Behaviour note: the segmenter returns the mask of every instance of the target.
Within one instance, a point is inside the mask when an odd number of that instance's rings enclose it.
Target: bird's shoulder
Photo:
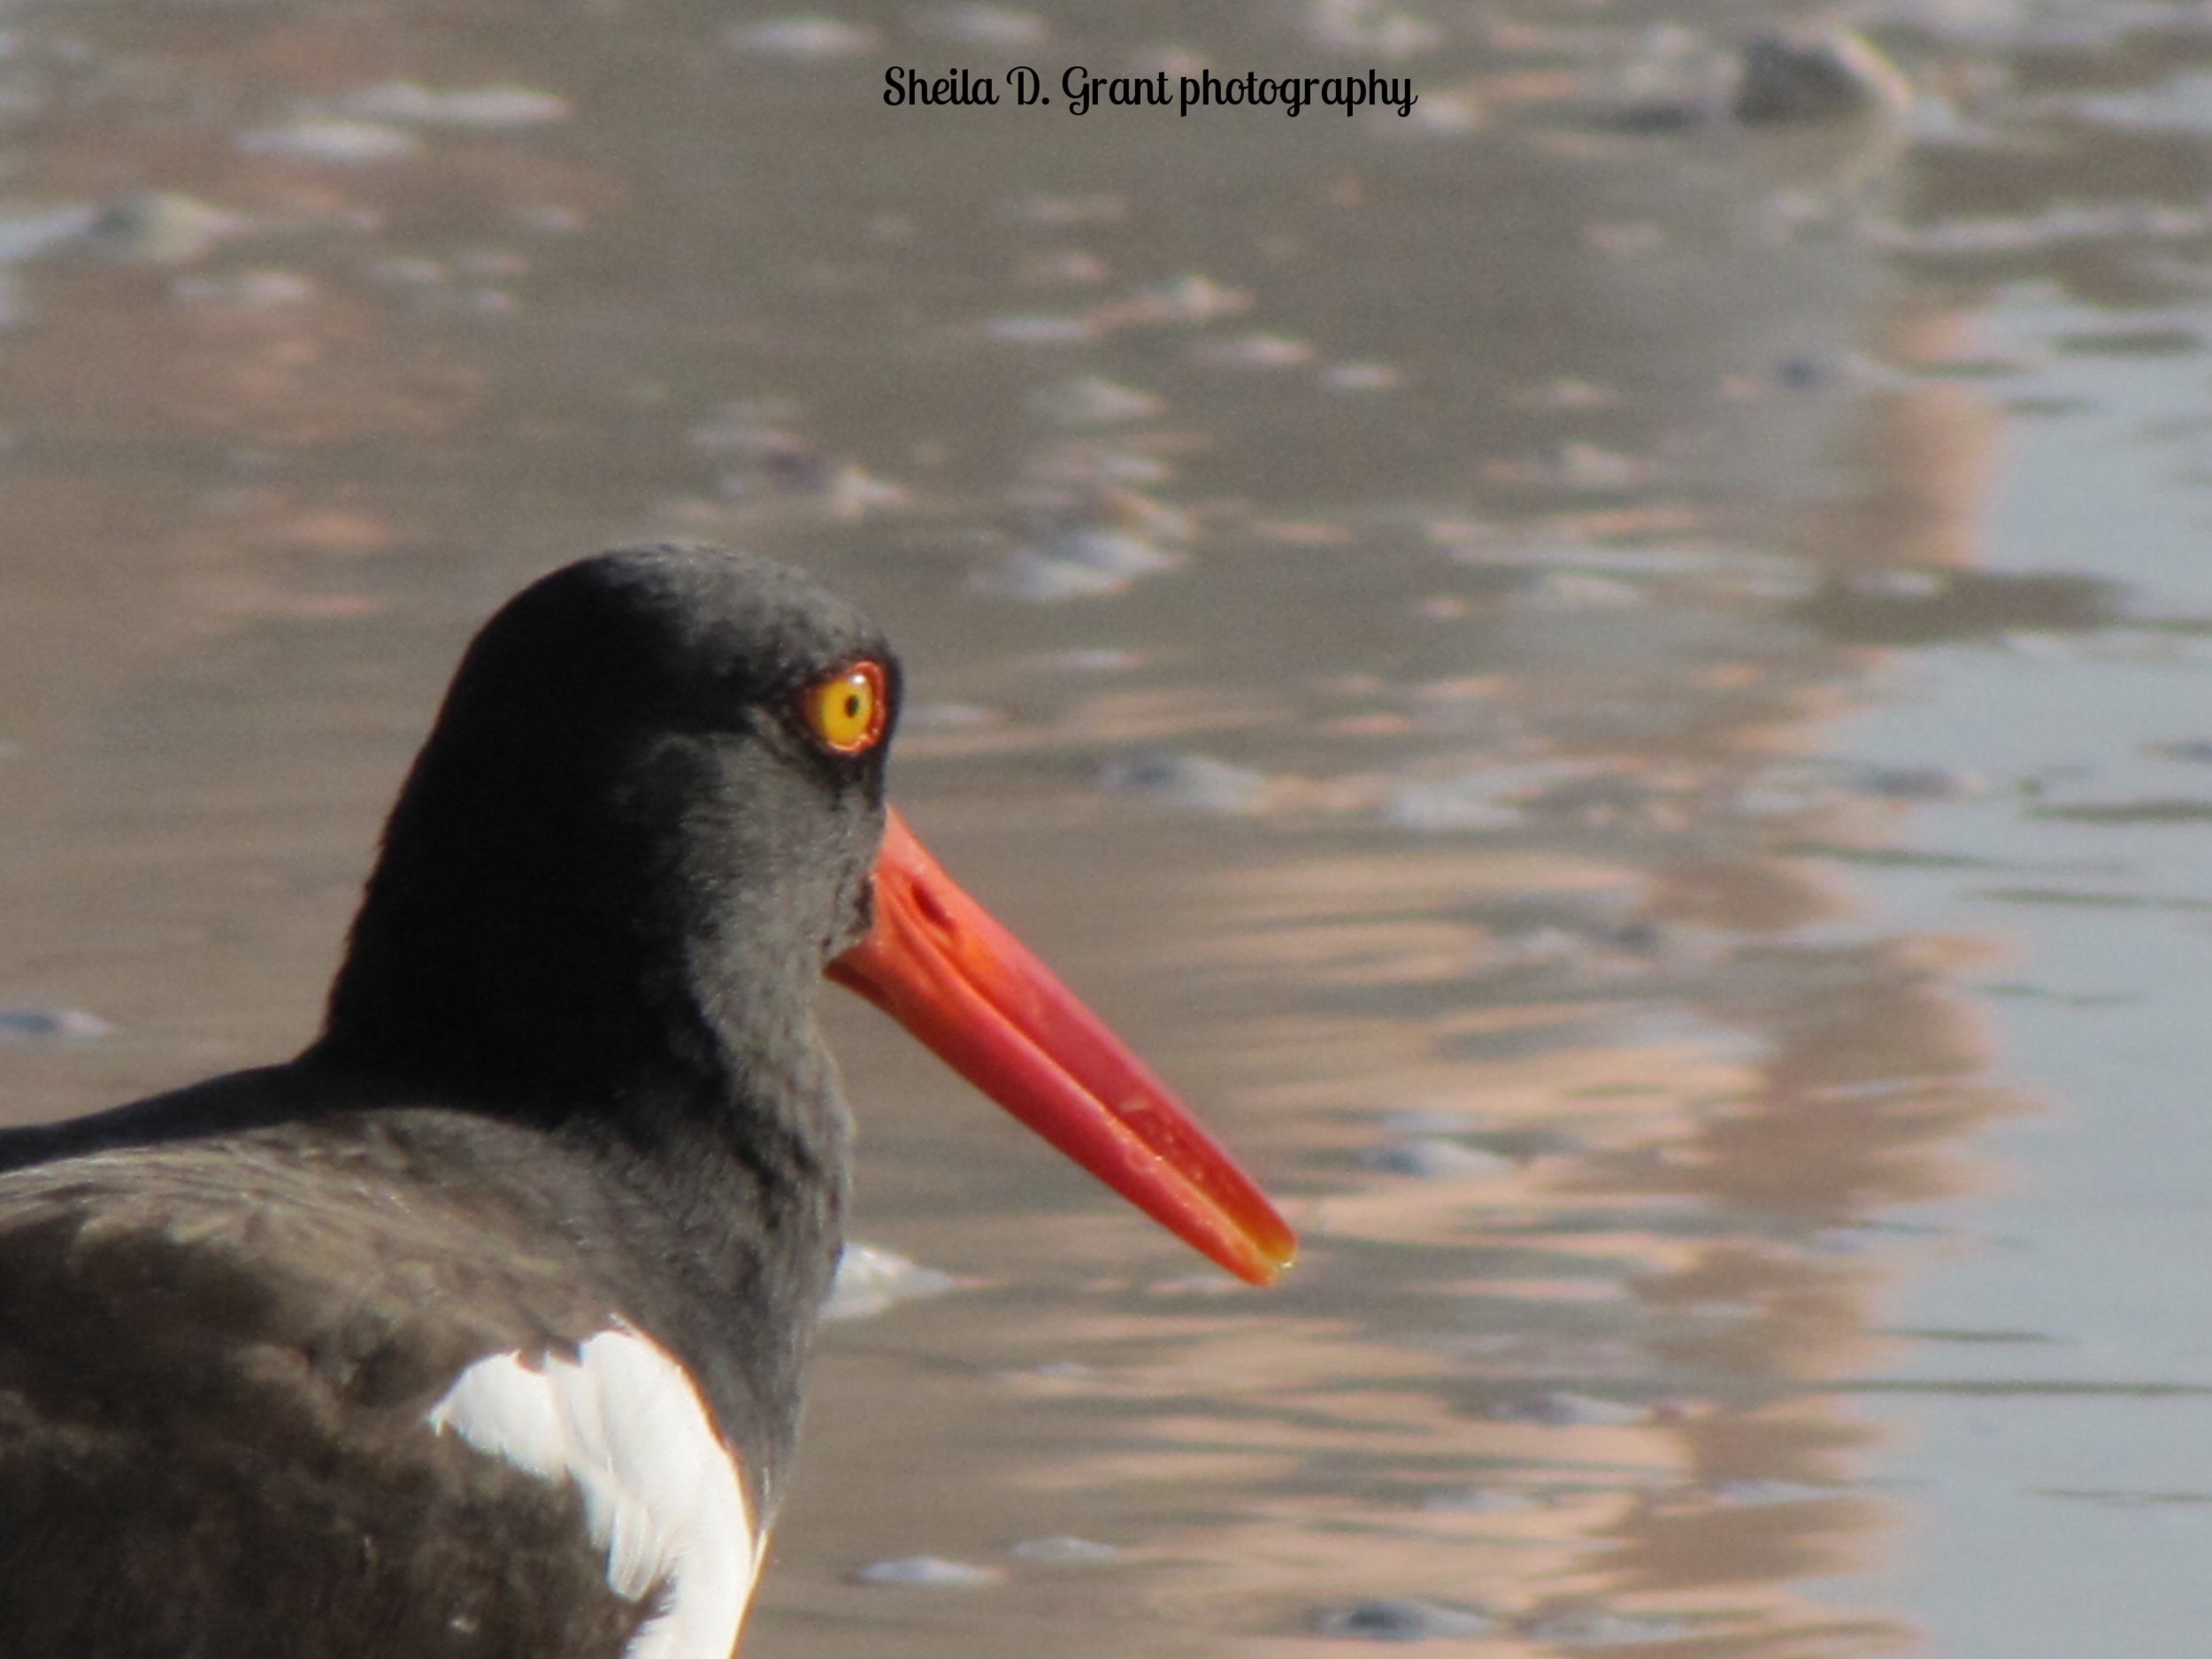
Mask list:
[[[560,1201],[513,1179],[518,1156],[496,1131],[432,1110],[374,1113],[340,1110],[305,1121],[240,1124],[196,1134],[173,1133],[160,1111],[141,1115],[142,1136],[97,1135],[80,1148],[0,1172],[0,1378],[25,1386],[41,1368],[65,1370],[77,1391],[99,1374],[163,1367],[178,1390],[211,1365],[225,1370],[234,1388],[258,1372],[274,1393],[319,1391],[365,1406],[419,1404],[472,1359],[491,1351],[573,1348],[620,1315],[611,1289],[544,1210]],[[566,1173],[555,1149],[533,1151],[557,1194]]]
[[[357,1111],[340,1100],[301,1120],[273,1115],[262,1096],[288,1079],[247,1073],[1,1148],[0,1266],[0,1620],[12,1655],[148,1655],[188,1651],[348,1659],[363,1653],[618,1655],[647,1626],[704,1606],[710,1624],[733,1621],[755,1549],[743,1495],[683,1366],[626,1318],[618,1288],[578,1240],[590,1190],[554,1150],[435,1108]],[[675,1568],[695,1535],[733,1545],[731,1584],[679,1582]],[[672,1473],[667,1446],[627,1447],[619,1436],[647,1416],[686,1442]]]

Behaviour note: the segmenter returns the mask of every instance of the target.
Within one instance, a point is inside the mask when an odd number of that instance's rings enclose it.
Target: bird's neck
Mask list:
[[[510,863],[491,863],[458,879],[421,879],[396,841],[372,879],[329,998],[324,1032],[303,1057],[312,1064],[371,1079],[396,1097],[432,1101],[553,1133],[619,1162],[677,1170],[741,1171],[766,1205],[841,1182],[847,1129],[833,1064],[815,1018],[819,970],[739,949],[680,895],[609,896],[580,881],[551,882]]]
[[[680,743],[611,756],[583,742],[515,756],[514,745],[467,741],[442,729],[427,743],[396,808],[329,999],[325,1031],[301,1063],[351,1075],[373,1099],[447,1108],[503,1143],[516,1131],[552,1141],[559,1157],[516,1162],[518,1182],[540,1162],[581,1172],[582,1204],[606,1254],[626,1259],[626,1314],[681,1354],[726,1430],[779,1457],[795,1428],[798,1371],[840,1248],[849,1125],[814,1009],[826,941],[801,921],[810,895],[745,876],[766,864],[765,834],[707,746]]]
[[[732,810],[686,810],[686,802],[724,800],[711,747],[673,742],[638,754],[588,741],[552,751],[511,747],[441,724],[421,753],[394,810],[329,997],[321,1056],[404,1073],[406,1081],[455,1089],[501,1111],[530,1118],[629,1117],[645,1132],[687,1107],[723,1120],[733,1105],[764,1110],[818,1094],[829,1071],[812,1010],[821,966],[785,928],[729,895],[744,888],[744,826]]]
[[[586,1246],[607,1252],[622,1316],[680,1356],[727,1439],[745,1448],[753,1502],[764,1522],[796,1435],[802,1375],[841,1246],[849,1129],[833,1064],[814,1023],[810,997],[749,997],[710,973],[689,976],[626,959],[620,939],[603,938],[591,959],[523,951],[495,995],[454,971],[469,947],[414,924],[386,935],[372,888],[321,1038],[301,1058],[306,1067],[349,1073],[373,1099],[451,1109],[508,1145],[517,1129],[554,1143],[564,1168],[580,1169],[588,1202],[551,1219],[591,1231]],[[521,1158],[502,1179],[531,1180],[536,1161]],[[393,936],[426,952],[387,950]]]

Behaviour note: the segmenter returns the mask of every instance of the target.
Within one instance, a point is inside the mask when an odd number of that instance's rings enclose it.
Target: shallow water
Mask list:
[[[2212,25],[2197,4],[1894,1],[1867,25],[1910,89],[1847,119],[1741,126],[1714,90],[1771,4],[977,9],[853,4],[809,22],[675,4],[35,8],[0,50],[0,1091],[15,1118],[63,1115],[293,1049],[305,1038],[382,810],[470,627],[530,574],[618,538],[734,540],[811,565],[893,626],[910,665],[896,793],[936,851],[1174,1080],[1294,1213],[1306,1257],[1277,1292],[1228,1287],[1002,1120],[864,1010],[832,1010],[865,1136],[858,1234],[955,1282],[827,1329],[801,1472],[749,1634],[764,1655],[1287,1655],[1383,1638],[1485,1654],[1618,1647],[1678,1656],[2192,1651],[2209,1617],[2212,1162],[2194,1081],[2212,1069],[2212,716],[2206,713]],[[1412,74],[1415,114],[884,108],[886,64]]]

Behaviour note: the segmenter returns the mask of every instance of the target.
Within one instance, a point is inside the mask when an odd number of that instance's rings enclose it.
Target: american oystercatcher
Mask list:
[[[1235,1274],[1263,1283],[1289,1261],[1293,1238],[1264,1199],[1119,1041],[940,871],[883,803],[884,762],[901,695],[898,661],[872,624],[786,566],[710,549],[624,548],[549,574],[501,609],[472,642],[390,818],[317,1041],[296,1059],[0,1140],[0,1647],[9,1659],[726,1659],[733,1651],[793,1450],[809,1340],[839,1254],[849,1124],[813,1009],[825,976],[873,1001],[1050,1142]]]

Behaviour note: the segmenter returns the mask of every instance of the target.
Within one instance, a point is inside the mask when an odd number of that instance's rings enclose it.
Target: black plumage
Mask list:
[[[845,755],[816,741],[794,710],[805,686],[854,661],[879,663],[895,713],[896,659],[869,622],[784,566],[704,549],[626,549],[554,572],[506,606],[474,641],[391,818],[318,1040],[294,1062],[213,1080],[83,1120],[0,1134],[0,1651],[18,1659],[301,1659],[618,1655],[656,1605],[614,1594],[571,1486],[537,1479],[425,1426],[425,1415],[465,1365],[499,1352],[559,1356],[619,1321],[680,1361],[741,1465],[756,1523],[772,1517],[796,1428],[801,1368],[839,1248],[849,1124],[813,1010],[823,966],[869,931],[871,867],[883,828],[883,744]]]

